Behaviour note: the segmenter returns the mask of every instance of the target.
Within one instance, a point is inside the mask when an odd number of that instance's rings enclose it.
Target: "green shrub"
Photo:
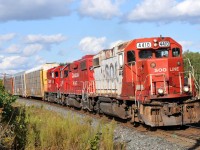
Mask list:
[[[13,96],[7,92],[5,90],[1,82],[0,83],[0,108],[4,109],[3,110],[3,114],[2,112],[3,118],[3,119],[7,120],[7,121],[11,119],[9,118],[13,115],[11,115],[12,111],[12,103],[16,101],[16,97],[14,96]]]

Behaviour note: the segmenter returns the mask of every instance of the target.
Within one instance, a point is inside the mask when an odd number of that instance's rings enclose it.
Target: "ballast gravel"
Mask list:
[[[126,147],[126,150],[186,150],[187,148],[182,147],[177,144],[171,143],[163,138],[154,136],[147,133],[138,131],[135,129],[130,129],[130,128],[119,125],[117,125],[114,135],[114,141],[122,143],[125,143]],[[31,106],[33,105],[38,107],[42,107],[48,110],[56,112],[61,114],[64,116],[65,116],[70,112],[76,113],[79,117],[85,117],[85,115],[83,114],[77,113],[73,111],[65,109],[64,108],[53,105],[51,105],[47,103],[42,102],[38,100],[30,100],[19,98],[17,101],[17,102],[26,106]],[[99,120],[97,119],[93,119],[93,125],[97,124]]]

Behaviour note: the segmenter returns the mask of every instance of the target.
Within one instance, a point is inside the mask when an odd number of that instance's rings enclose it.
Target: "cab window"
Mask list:
[[[82,61],[80,64],[81,71],[82,70],[86,70],[87,68],[86,61]]]
[[[50,72],[49,71],[48,77],[52,77],[52,73]]]
[[[53,72],[51,72],[51,75],[53,79],[55,77]]]
[[[172,51],[172,56],[175,57],[176,57],[180,56],[180,49],[178,48],[173,48]]]
[[[135,51],[128,51],[127,54],[127,61],[128,63],[135,62]]]
[[[148,58],[152,58],[152,54],[153,54],[151,50],[142,50],[140,51],[139,52],[139,58],[144,59]]]
[[[64,73],[64,78],[68,77],[68,70],[65,70]]]
[[[155,53],[156,58],[161,58],[168,57],[168,55],[169,51],[166,49],[158,49],[160,50],[156,50]]]
[[[94,59],[93,60],[93,66],[96,67],[100,66],[99,59],[99,57],[98,57]]]
[[[57,76],[58,78],[59,74],[56,70],[55,75],[56,78]]]

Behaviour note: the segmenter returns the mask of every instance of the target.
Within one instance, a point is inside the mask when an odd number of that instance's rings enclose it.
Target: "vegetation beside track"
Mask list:
[[[5,134],[0,137],[0,149],[36,149],[46,150],[47,149],[67,149],[80,150],[84,149],[89,150],[96,150],[100,149],[104,150],[108,150],[126,148],[120,143],[117,144],[113,142],[114,130],[116,125],[114,121],[107,123],[102,120],[98,123],[94,124],[91,118],[87,117],[81,118],[74,114],[70,113],[65,117],[55,112],[47,110],[42,107],[38,108],[33,106],[29,107],[19,106],[14,106],[12,113],[10,121],[9,119],[9,124],[6,122],[3,127]]]
[[[6,92],[2,84],[2,80],[0,80],[0,144],[0,149],[44,149],[64,149],[83,150],[81,149],[95,150],[99,149],[106,150],[119,149],[116,147],[122,148],[121,144],[114,144],[113,140],[115,124],[114,122],[106,123],[102,121],[96,125],[92,125],[92,119],[88,118],[82,119],[77,116],[73,114],[68,114],[65,118],[57,113],[45,110],[43,108],[16,106],[16,104],[13,105],[17,98],[18,97],[13,96]]]
[[[2,80],[0,80],[0,149],[11,149],[11,148],[13,145],[14,141],[18,138],[15,133],[15,130],[18,130],[18,128],[14,126],[16,125],[15,122],[16,114],[17,116],[16,108],[11,105],[16,101],[16,97],[11,95],[7,92],[5,90],[2,83]]]
[[[25,149],[67,149],[80,150],[84,149],[93,150],[99,149],[112,150],[114,146],[113,138],[114,134],[115,122],[107,123],[101,122],[97,125],[92,125],[92,120],[87,117],[83,119],[75,115],[70,113],[65,117],[61,115],[54,112],[48,111],[42,108],[30,107],[26,109],[26,122],[28,123],[27,128],[27,136]]]
[[[11,95],[7,92],[5,90],[2,83],[2,80],[0,80],[0,106],[1,112],[3,119],[10,119],[10,118],[12,111],[12,103],[15,102],[17,97]]]
[[[199,64],[200,60],[200,53],[198,52],[192,52],[188,50],[189,51],[185,51],[183,54],[184,58],[188,58],[191,62],[191,63],[194,68],[194,73],[195,77],[199,84],[200,84],[200,68]],[[189,65],[190,64],[186,63],[184,65],[185,70],[189,70]]]

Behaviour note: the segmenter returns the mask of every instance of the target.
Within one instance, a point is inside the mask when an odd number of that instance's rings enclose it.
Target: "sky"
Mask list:
[[[71,62],[78,59],[87,54],[97,54],[101,49],[111,48],[118,43],[138,38],[163,36],[171,37],[181,44],[184,51],[189,50],[195,52],[200,52],[200,0],[16,0],[0,0],[0,74],[5,73],[12,74],[32,68],[44,63],[49,63],[53,62],[62,63]]]

